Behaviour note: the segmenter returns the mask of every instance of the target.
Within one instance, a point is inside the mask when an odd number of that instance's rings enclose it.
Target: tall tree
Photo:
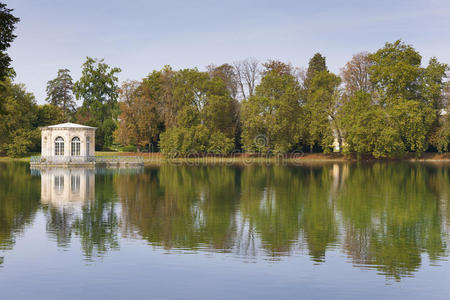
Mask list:
[[[100,149],[111,146],[113,141],[113,133],[117,126],[116,119],[119,111],[118,106],[119,89],[117,73],[121,72],[121,68],[111,67],[108,64],[104,63],[104,59],[95,59],[88,57],[82,67],[82,76],[74,85],[73,90],[78,100],[82,99],[83,103],[79,113],[78,119],[82,122],[97,127],[96,136],[96,147]]]
[[[435,130],[440,110],[440,98],[443,92],[445,85],[444,81],[447,65],[438,63],[436,59],[432,58],[427,68],[421,67],[421,55],[410,45],[405,44],[402,40],[398,40],[393,43],[386,43],[384,47],[369,56],[373,63],[370,69],[370,78],[375,90],[375,101],[383,105],[384,110],[394,116],[398,116],[390,125],[392,129],[399,132],[405,150],[414,152],[418,155],[427,149],[431,134]]]
[[[156,70],[151,73],[143,80],[143,84],[145,85],[150,97],[156,100],[158,104],[157,107],[160,118],[166,128],[172,127],[176,125],[176,119],[180,106],[179,102],[173,96],[173,90],[174,80],[176,73],[170,66],[166,65],[161,71]]]
[[[46,90],[47,92],[47,96],[46,101],[50,104],[58,107],[62,110],[64,119],[67,121],[69,120],[70,116],[75,110],[75,103],[73,95],[73,83],[72,78],[68,69],[60,69],[55,79],[48,81]]]
[[[241,105],[238,99],[239,89],[239,80],[235,68],[231,65],[227,64],[223,64],[217,67],[213,65],[208,66],[209,73],[212,78],[219,78],[225,83],[229,93],[232,99],[232,118],[234,139],[236,148],[241,148],[241,138],[240,136],[242,131],[241,116]]]
[[[338,76],[328,71],[321,71],[316,73],[309,83],[307,91],[307,99],[305,107],[306,113],[306,119],[308,126],[306,139],[311,151],[315,145],[319,146],[325,152],[331,151],[335,137],[337,138],[340,150],[342,142],[340,127],[339,129],[336,115],[340,104],[340,95],[339,86],[342,80]]]
[[[14,10],[6,7],[6,4],[0,2],[0,80],[3,80],[9,74],[10,70],[10,65],[11,59],[7,53],[5,52],[10,46],[16,37],[13,33],[15,29],[15,24],[21,20],[10,13]]]
[[[299,103],[300,97],[300,87],[296,77],[288,72],[282,72],[286,68],[270,67],[271,66],[288,66],[279,62],[273,63],[273,61],[267,63],[265,75],[262,79],[260,85],[256,86],[255,94],[243,102],[242,115],[243,113],[243,130],[242,137],[245,150],[250,152],[257,151],[267,151],[269,150],[281,153],[288,151],[297,143],[299,130],[296,125],[301,125],[299,121],[301,112]]]
[[[161,135],[160,144],[161,151],[167,154],[211,151],[225,153],[231,151],[233,147],[233,100],[230,96],[226,84],[222,79],[217,77],[211,78],[207,72],[200,72],[196,69],[185,69],[179,71],[173,76],[172,91],[173,99],[176,99],[177,112],[175,117],[176,121],[174,126],[169,128]]]
[[[115,133],[116,139],[122,144],[133,144],[137,146],[138,152],[142,146],[150,145],[157,140],[156,139],[160,126],[159,116],[157,110],[157,101],[153,98],[149,92],[149,88],[144,84],[136,81],[127,81],[122,84],[120,92],[120,106],[121,112],[119,118],[119,126]]]
[[[342,142],[341,135],[336,116],[341,97],[339,87],[341,81],[340,77],[328,71],[326,64],[326,58],[317,52],[310,60],[303,82],[301,97],[305,112],[304,120],[306,129],[303,138],[303,143],[304,141],[312,152],[314,148],[318,148],[324,151],[331,151],[335,139],[336,137],[340,145]]]

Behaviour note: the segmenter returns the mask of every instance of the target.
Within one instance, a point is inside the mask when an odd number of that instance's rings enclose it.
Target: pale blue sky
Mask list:
[[[198,67],[201,71],[209,64],[229,63],[248,57],[254,57],[259,60],[278,59],[304,68],[313,54],[319,52],[326,56],[330,71],[337,72],[356,53],[362,51],[374,51],[383,46],[386,41],[393,41],[399,38],[414,46],[423,56],[426,63],[430,56],[436,56],[441,62],[450,63],[450,1],[440,0],[419,1],[415,0],[337,1],[328,0],[294,1],[275,0],[271,1],[205,1],[152,1],[130,0],[126,1],[66,0],[61,1],[37,0],[6,0],[7,4],[21,20],[16,31],[18,37],[9,51],[17,76],[16,81],[25,83],[29,91],[34,93],[39,103],[44,103],[46,82],[55,77],[59,68],[69,68],[75,81],[79,78],[81,65],[87,56],[105,59],[108,64],[122,68],[120,79],[140,79],[153,70],[169,64],[176,68]]]

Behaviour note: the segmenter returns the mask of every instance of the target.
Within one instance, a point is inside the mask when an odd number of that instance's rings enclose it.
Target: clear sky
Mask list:
[[[352,0],[312,0],[308,1],[262,0],[257,1],[235,0],[212,1],[138,0],[75,0],[6,0],[7,4],[21,20],[16,29],[17,38],[9,50],[17,76],[16,81],[25,83],[28,90],[34,93],[39,103],[44,103],[46,82],[55,77],[58,69],[69,68],[75,81],[79,78],[82,64],[87,56],[104,59],[108,64],[122,68],[119,80],[140,79],[153,70],[169,64],[176,69],[194,67],[204,70],[207,65],[213,63],[217,65],[250,57],[263,61],[267,59],[279,59],[300,67],[306,67],[309,59],[317,51],[326,56],[329,69],[336,73],[356,53],[363,51],[374,51],[383,46],[386,41],[393,41],[400,38],[412,45],[421,53],[426,63],[430,56],[436,56],[441,62],[450,63],[450,0],[378,0],[374,1]]]

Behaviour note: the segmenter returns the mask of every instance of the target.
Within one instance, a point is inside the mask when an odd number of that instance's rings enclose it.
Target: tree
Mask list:
[[[158,71],[154,71],[147,76],[144,80],[144,85],[145,85],[150,97],[156,100],[158,104],[157,107],[160,118],[165,128],[169,128],[176,125],[176,118],[181,105],[173,96],[173,92],[174,78],[176,73],[170,66],[166,65],[162,70]]]
[[[64,119],[67,121],[69,120],[70,116],[75,110],[75,103],[72,90],[73,86],[72,78],[68,69],[60,69],[55,79],[48,81],[46,90],[47,92],[47,96],[46,101],[52,105],[59,107],[62,110]]]
[[[244,148],[248,152],[257,151],[265,151],[272,150],[280,153],[288,151],[297,143],[299,130],[296,126],[299,122],[301,112],[299,103],[300,97],[300,86],[294,75],[284,72],[280,72],[280,68],[271,68],[266,71],[266,75],[262,79],[260,85],[256,86],[255,94],[243,102],[242,114],[243,116],[243,130],[242,137]],[[276,63],[277,67],[283,64]],[[268,66],[273,64],[269,62]]]
[[[404,148],[415,153],[418,156],[428,148],[428,145],[431,127],[436,119],[436,114],[432,107],[420,101],[402,99],[397,101],[397,103],[391,106],[386,107],[386,111],[392,119],[391,126],[393,125],[393,129],[397,131],[400,137],[400,142],[404,143]]]
[[[340,96],[338,88],[342,80],[336,75],[327,71],[321,71],[314,74],[314,77],[309,81],[306,98],[305,110],[307,111],[306,120],[308,125],[307,134],[307,141],[311,150],[313,149],[314,145],[319,145],[323,151],[327,152],[331,151],[335,136],[337,137],[340,147],[342,143],[341,133],[336,118],[337,110],[340,103]]]
[[[0,152],[6,153],[9,156],[17,157],[25,154],[36,147],[39,141],[40,133],[37,127],[38,120],[37,117],[37,107],[34,96],[30,93],[26,92],[24,85],[20,84],[14,84],[11,79],[5,79],[1,84],[0,102],[4,104],[3,109],[0,113]]]
[[[434,58],[430,59],[429,65],[425,68],[421,67],[421,56],[412,46],[406,44],[399,39],[393,43],[386,43],[385,46],[369,56],[373,63],[369,70],[370,79],[374,87],[374,100],[382,105],[386,112],[392,116],[397,116],[396,122],[388,124],[400,134],[400,138],[404,145],[405,150],[415,152],[419,155],[428,148],[428,144],[433,131],[438,133],[439,129],[438,120],[442,106],[442,97],[445,85],[444,81],[447,65],[441,64]]]
[[[38,105],[37,108],[37,118],[36,127],[41,126],[45,126],[52,125],[56,123],[60,123],[65,121],[66,120],[61,109],[58,107],[53,105],[47,104],[43,104],[45,105]]]
[[[121,72],[121,68],[111,67],[105,63],[103,59],[95,59],[88,57],[82,67],[82,76],[74,85],[73,90],[78,100],[82,99],[83,103],[79,113],[78,120],[89,125],[97,127],[96,136],[96,147],[100,149],[111,146],[113,141],[113,133],[117,126],[116,121],[118,113],[118,102],[119,90],[117,73]]]
[[[443,108],[439,111],[438,125],[432,135],[430,139],[433,146],[440,152],[446,151],[446,152],[450,150],[450,100],[449,102],[450,96],[450,83],[448,80],[445,84],[445,88],[443,92],[442,103],[443,101]]]
[[[345,95],[352,96],[358,92],[370,93],[372,90],[372,85],[370,81],[369,74],[369,70],[372,65],[372,62],[367,52],[361,52],[354,55],[350,61],[346,63],[344,67],[341,71],[341,75],[343,82],[345,85]]]
[[[395,102],[399,97],[408,100],[413,99],[417,99],[417,94],[419,90],[420,77],[422,73],[421,65],[421,55],[410,45],[406,44],[399,39],[393,43],[386,43],[385,46],[369,56],[370,60],[374,63],[370,68],[370,79],[378,96],[380,101],[384,103],[389,102]]]
[[[238,81],[239,88],[241,95],[241,99],[247,99],[253,95],[259,76],[260,71],[259,64],[258,60],[251,58],[247,58],[247,59],[235,62],[234,65],[235,71]]]
[[[135,144],[139,151],[142,146],[150,145],[156,141],[156,137],[159,132],[160,123],[159,116],[157,112],[157,101],[151,97],[148,87],[143,83],[132,81],[127,81],[122,84],[122,87],[120,93],[120,108],[121,112],[119,118],[119,126],[115,133],[116,140],[123,144]]]
[[[233,100],[230,96],[225,82],[220,77],[215,77],[211,78],[207,72],[200,72],[196,69],[185,69],[176,72],[172,78],[171,98],[175,100],[173,103],[174,121],[170,127],[160,136],[160,148],[163,153],[170,154],[178,153],[182,154],[191,153],[209,152],[211,151],[225,153],[230,151],[233,147],[233,137],[234,133],[233,118]]]
[[[374,158],[391,156],[404,151],[404,146],[400,138],[399,132],[390,125],[394,120],[381,106],[373,103],[370,94],[361,91],[356,93],[345,101],[340,110],[340,123],[343,133],[343,137],[346,144],[346,151],[359,154],[373,154]]]
[[[16,37],[13,33],[15,29],[15,24],[21,20],[10,13],[14,10],[6,7],[6,4],[0,2],[0,65],[0,80],[5,79],[8,75],[10,71],[10,65],[11,59],[7,53],[5,52],[10,46]]]
[[[208,66],[209,75],[213,78],[219,78],[223,80],[232,99],[232,111],[230,112],[232,115],[234,142],[236,147],[239,148],[241,143],[240,141],[241,137],[242,126],[240,117],[241,111],[240,112],[241,107],[240,103],[238,99],[239,85],[239,80],[237,76],[236,71],[234,67],[228,64],[223,64],[220,66],[216,67],[213,65]]]

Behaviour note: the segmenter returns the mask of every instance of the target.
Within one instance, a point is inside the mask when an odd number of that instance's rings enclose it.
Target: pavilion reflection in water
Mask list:
[[[83,205],[86,201],[91,201],[95,199],[95,169],[73,168],[47,168],[40,170],[41,178],[41,203],[54,206]]]

